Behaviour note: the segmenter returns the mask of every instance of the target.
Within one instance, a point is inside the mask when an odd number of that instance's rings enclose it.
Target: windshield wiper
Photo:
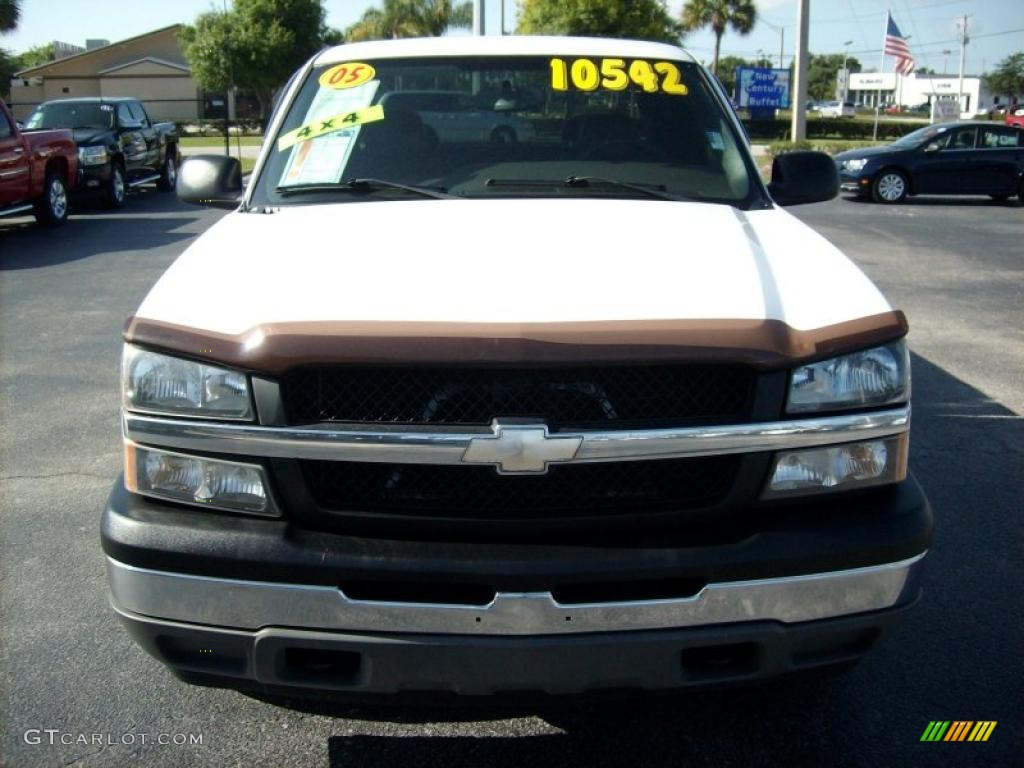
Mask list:
[[[653,198],[673,201],[692,200],[705,200],[701,197],[696,195],[678,195],[669,193],[663,184],[646,184],[635,182],[630,182],[598,176],[577,176],[571,175],[563,179],[487,179],[484,185],[489,187],[506,186],[520,186],[559,185],[571,188],[588,188],[594,186],[610,186],[630,190]]]
[[[343,181],[323,183],[315,183],[277,186],[274,191],[282,195],[340,191],[367,194],[384,189],[394,189],[403,190],[424,197],[439,199],[464,199],[454,195],[447,194],[443,188],[433,188],[410,185],[388,180],[369,178],[354,178]]]

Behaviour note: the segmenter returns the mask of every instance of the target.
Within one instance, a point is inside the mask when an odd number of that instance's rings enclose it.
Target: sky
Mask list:
[[[918,67],[927,66],[939,72],[956,73],[960,62],[956,18],[967,13],[970,42],[967,47],[965,71],[970,75],[990,70],[1001,59],[1014,52],[1024,50],[1024,0],[811,0],[810,50],[815,53],[841,53],[847,50],[867,68],[879,68],[886,11],[890,10],[910,46]],[[0,36],[0,46],[16,52],[55,40],[82,45],[86,38],[104,38],[115,41],[176,23],[189,22],[204,11],[222,8],[224,0],[137,0],[126,7],[124,0],[22,0],[22,20],[17,31]],[[728,31],[722,41],[722,54],[756,58],[760,50],[777,60],[780,46],[779,26],[784,28],[784,61],[788,65],[794,50],[797,0],[756,0],[761,21],[750,35],[743,37]],[[329,25],[343,29],[356,20],[366,8],[378,4],[369,0],[324,0]],[[516,0],[486,0],[488,34],[498,34],[502,4],[505,9],[505,29],[512,30],[515,24]],[[683,43],[699,60],[710,61],[714,40],[709,30],[688,34]],[[684,0],[669,0],[669,10],[677,16]],[[884,66],[893,67],[890,59]]]

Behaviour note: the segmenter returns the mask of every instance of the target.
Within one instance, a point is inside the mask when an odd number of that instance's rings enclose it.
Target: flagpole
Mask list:
[[[883,45],[881,51],[880,76],[880,86],[877,95],[875,109],[875,115],[873,131],[873,141],[877,141],[879,115],[882,90],[884,85],[885,61],[885,42],[888,32],[890,13],[887,11],[883,36]]]

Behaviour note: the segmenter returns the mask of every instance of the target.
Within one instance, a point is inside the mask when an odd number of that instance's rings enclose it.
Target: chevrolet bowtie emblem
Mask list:
[[[550,436],[545,425],[508,425],[495,421],[492,425],[494,436],[473,438],[463,454],[463,462],[495,465],[501,474],[545,473],[550,462],[567,461],[574,458],[583,440],[582,436]]]

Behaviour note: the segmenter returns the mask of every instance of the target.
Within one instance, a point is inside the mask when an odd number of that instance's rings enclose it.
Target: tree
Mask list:
[[[17,26],[20,16],[20,4],[19,0],[0,0],[0,33],[8,32],[14,30]]]
[[[346,39],[351,42],[369,40],[415,37],[439,37],[451,28],[468,28],[472,22],[472,3],[466,2],[455,5],[449,0],[385,0],[382,9],[372,8],[366,11],[361,18],[346,31]]]
[[[734,97],[739,95],[735,93],[736,83],[736,69],[743,67],[750,67],[755,65],[748,60],[734,56],[723,56],[719,62],[717,75],[726,92]]]
[[[808,98],[816,101],[831,100],[835,98],[837,80],[837,74],[842,67],[845,59],[849,70],[858,73],[861,69],[860,61],[852,57],[847,58],[842,54],[833,54],[819,55],[811,54],[808,63]]]
[[[56,56],[53,43],[46,44],[32,47],[18,55],[14,59],[19,71],[51,62],[55,60]]]
[[[325,14],[320,0],[236,0],[228,13],[213,11],[201,14],[193,26],[185,27],[180,36],[182,47],[196,81],[205,91],[224,92],[232,82],[238,87],[249,91],[259,103],[261,119],[267,115],[273,94],[302,63],[323,46],[325,38],[333,33],[324,24]]]
[[[985,76],[985,83],[988,89],[995,95],[1006,95],[1010,97],[1012,103],[1018,103],[1024,95],[1024,52],[1018,52],[1008,56],[997,64],[996,69]]]
[[[517,24],[517,34],[561,35],[628,38],[674,43],[679,43],[682,31],[680,25],[673,20],[660,0],[523,0]]]
[[[0,97],[6,100],[10,98],[10,82],[13,75],[19,69],[16,63],[16,57],[12,56],[8,50],[0,48]]]
[[[757,13],[753,0],[687,0],[682,10],[682,26],[684,30],[691,31],[710,26],[715,36],[715,42],[712,66],[712,72],[717,73],[719,59],[721,40],[727,28],[731,28],[743,36],[749,34],[755,25]]]

